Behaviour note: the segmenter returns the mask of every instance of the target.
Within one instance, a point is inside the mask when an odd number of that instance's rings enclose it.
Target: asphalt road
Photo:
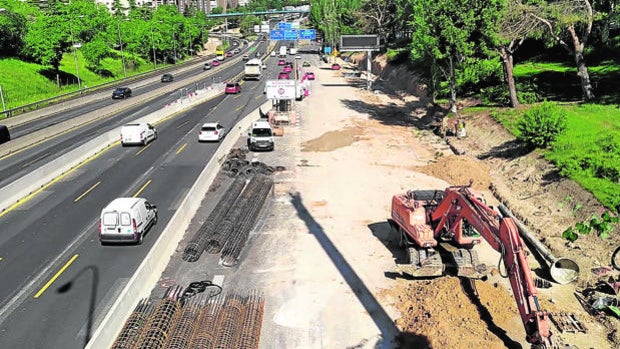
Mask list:
[[[89,124],[72,131],[47,140],[22,151],[0,158],[0,186],[6,185],[34,169],[79,146],[94,136],[118,127],[123,124],[149,114],[162,108],[185,94],[202,88],[204,84],[218,83],[229,79],[243,70],[243,62],[239,61],[233,64],[215,68],[207,72],[203,71],[201,64],[192,69],[175,75],[175,82],[203,75],[205,78],[203,84],[190,83],[181,89],[187,89],[182,92],[178,89],[172,89],[159,81],[134,88],[132,98],[137,98],[141,95],[159,88],[161,96],[145,104],[133,107],[126,107],[130,100],[113,100],[109,98],[102,100],[92,101],[80,107],[47,117],[11,130],[11,134],[15,138],[99,109],[115,104],[119,111],[110,117]],[[264,44],[260,44],[258,49],[264,51]]]
[[[217,143],[197,143],[198,126],[206,121],[218,120],[228,130],[239,119],[265,102],[263,81],[243,83],[243,92],[238,95],[230,95],[205,103],[158,124],[158,139],[146,147],[121,147],[116,145],[56,181],[41,193],[0,218],[0,281],[0,348],[80,348],[84,346],[91,333],[166,225],[187,192],[217,147]],[[145,237],[143,245],[101,246],[97,239],[99,212],[108,202],[119,196],[133,196],[139,194],[158,206],[159,221]],[[61,151],[71,144],[85,141],[96,128],[78,132],[55,144],[48,142],[38,151]],[[98,126],[99,130],[116,127],[134,117],[138,117],[148,112],[138,108],[124,113]],[[17,159],[28,156],[23,151],[10,167],[5,165],[1,170],[22,166],[11,176],[19,176],[30,169]],[[151,103],[167,103],[165,98]],[[229,69],[234,70],[241,67],[240,63]],[[30,166],[39,166],[36,161]]]

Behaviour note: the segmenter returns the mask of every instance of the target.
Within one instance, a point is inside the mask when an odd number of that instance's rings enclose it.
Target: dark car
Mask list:
[[[164,73],[161,78],[161,82],[172,82],[173,80],[173,75],[169,73]]]
[[[128,87],[118,87],[117,89],[113,91],[112,96],[113,99],[123,99],[131,96],[132,92],[130,88]]]
[[[229,52],[231,51],[227,52],[226,53],[226,57],[232,57],[233,56],[233,52]]]
[[[0,144],[10,141],[10,134],[7,126],[3,125],[0,125]]]

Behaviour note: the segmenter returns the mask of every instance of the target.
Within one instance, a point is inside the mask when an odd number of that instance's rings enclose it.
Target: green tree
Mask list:
[[[43,15],[28,23],[28,29],[24,41],[23,55],[33,62],[41,64],[51,66],[58,77],[60,63],[64,52],[69,46],[66,39],[66,23],[61,17],[57,16]]]
[[[412,58],[418,60],[425,60],[431,63],[431,71],[438,71],[448,83],[449,88],[450,112],[457,112],[457,70],[461,69],[466,64],[471,64],[472,59],[489,55],[491,46],[491,38],[497,31],[497,23],[499,19],[503,4],[503,0],[445,0],[440,2],[432,0],[419,0],[414,4],[411,24],[413,33],[412,37],[411,54]],[[432,74],[434,80],[437,76],[436,74]]]

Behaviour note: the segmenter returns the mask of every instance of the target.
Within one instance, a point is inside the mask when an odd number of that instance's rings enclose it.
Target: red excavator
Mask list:
[[[409,264],[401,267],[401,271],[414,277],[431,277],[443,275],[446,271],[445,266],[456,268],[456,275],[472,279],[481,278],[486,274],[486,265],[479,263],[473,247],[484,239],[497,251],[500,252],[526,332],[526,340],[532,344],[532,348],[554,348],[553,344],[548,313],[540,308],[531,271],[526,259],[526,254],[515,223],[512,219],[503,217],[486,203],[481,195],[470,186],[448,187],[445,191],[437,190],[421,190],[395,195],[392,200],[391,224],[399,231],[401,244],[407,248]]]

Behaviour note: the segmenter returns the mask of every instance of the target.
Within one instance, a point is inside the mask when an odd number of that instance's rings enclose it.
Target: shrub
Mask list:
[[[519,139],[534,148],[545,148],[551,145],[559,135],[566,131],[567,121],[566,111],[558,106],[553,102],[545,102],[526,111],[523,117],[519,122],[518,127],[519,135]]]

